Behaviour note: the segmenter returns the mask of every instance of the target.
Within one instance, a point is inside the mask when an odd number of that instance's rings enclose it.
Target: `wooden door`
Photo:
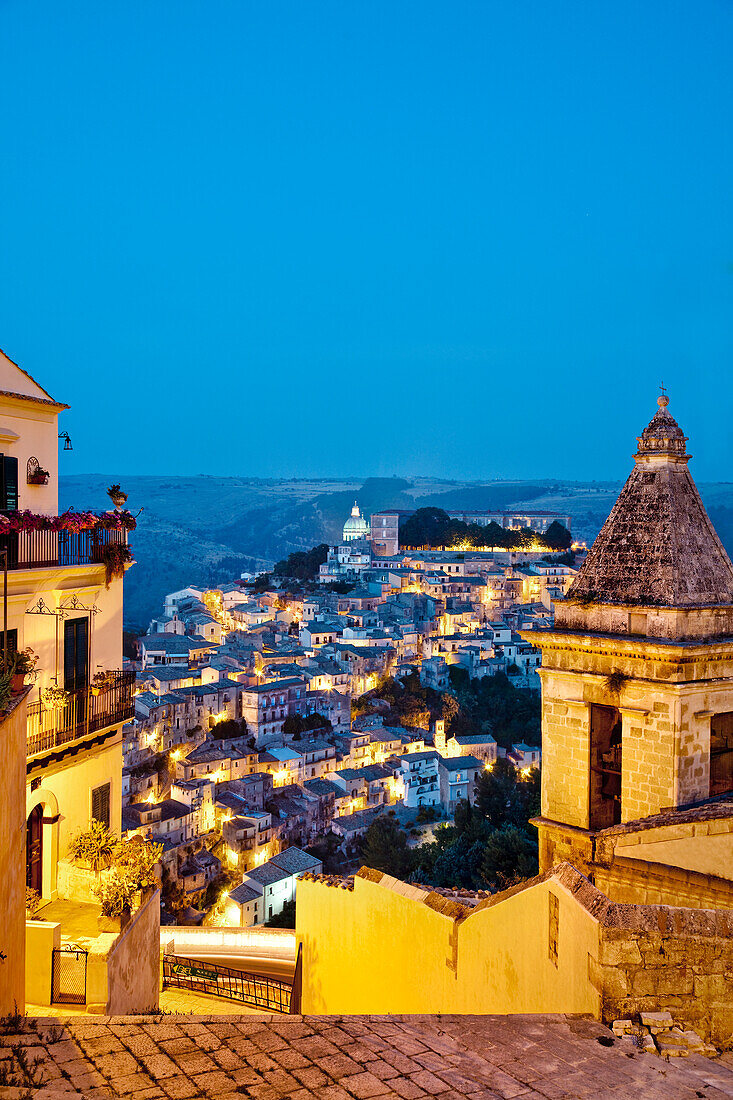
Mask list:
[[[43,830],[43,808],[39,803],[31,812],[27,821],[26,846],[26,878],[27,886],[36,890],[40,897],[42,893]]]

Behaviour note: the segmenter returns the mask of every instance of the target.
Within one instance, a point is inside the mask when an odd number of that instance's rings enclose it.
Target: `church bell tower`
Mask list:
[[[542,650],[542,807],[538,825],[541,871],[567,858],[585,872],[592,872],[595,835],[603,829],[733,792],[733,565],[714,530],[689,471],[685,435],[667,409],[668,396],[658,398],[658,410],[638,440],[635,465],[611,513],[565,599],[556,605],[554,629],[522,635]]]

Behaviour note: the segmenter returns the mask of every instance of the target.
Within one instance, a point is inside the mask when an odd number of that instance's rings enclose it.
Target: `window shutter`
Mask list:
[[[92,818],[103,823],[108,829],[110,825],[110,782],[92,790]]]
[[[1,505],[3,510],[8,511],[16,511],[18,507],[18,458],[2,455],[2,498]]]

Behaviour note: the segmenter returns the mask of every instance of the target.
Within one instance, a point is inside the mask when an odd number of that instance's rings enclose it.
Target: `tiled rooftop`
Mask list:
[[[186,1016],[28,1019],[18,1033],[0,1036],[0,1063],[8,1063],[12,1044],[22,1044],[31,1061],[38,1057],[37,1082],[26,1094],[36,1100],[111,1100],[120,1096],[136,1100],[242,1100],[421,1100],[428,1097],[450,1100],[689,1100],[733,1097],[733,1071],[729,1054],[716,1061],[697,1054],[671,1060],[641,1052],[630,1036],[615,1039],[607,1028],[593,1021],[562,1016],[414,1016],[410,1017]],[[0,1094],[8,1100],[20,1099],[22,1089],[2,1086]]]

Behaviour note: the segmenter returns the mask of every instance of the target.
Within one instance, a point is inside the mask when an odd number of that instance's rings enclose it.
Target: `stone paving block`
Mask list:
[[[172,1076],[178,1075],[180,1070],[177,1064],[169,1057],[164,1053],[159,1051],[158,1053],[144,1056],[139,1060],[145,1071],[149,1073],[152,1078],[159,1081]]]
[[[417,1073],[412,1074],[410,1079],[427,1093],[431,1095],[435,1095],[447,1091],[449,1086],[442,1080],[429,1070],[423,1070]]]
[[[271,1056],[276,1063],[284,1068],[292,1071],[299,1068],[304,1068],[311,1065],[310,1061],[300,1052],[288,1047],[279,1051],[273,1051]]]
[[[164,1090],[167,1096],[174,1100],[186,1100],[197,1095],[198,1091],[197,1086],[189,1078],[184,1075],[180,1075],[175,1077],[166,1079],[164,1086]]]
[[[208,1054],[202,1053],[191,1054],[189,1053],[172,1055],[172,1059],[183,1073],[191,1077],[208,1072],[215,1072],[218,1068],[216,1063]]]
[[[318,1096],[318,1100],[352,1100],[351,1095],[338,1085],[329,1085],[319,1090]]]
[[[144,1072],[137,1072],[123,1076],[116,1076],[112,1086],[115,1092],[124,1096],[140,1092],[153,1086],[154,1082]]]
[[[422,1089],[408,1078],[400,1077],[390,1081],[390,1088],[404,1100],[416,1100],[427,1095],[423,1089]]]
[[[93,1056],[97,1068],[107,1079],[122,1077],[135,1073],[138,1068],[138,1061],[128,1050],[123,1052]]]
[[[333,1054],[328,1054],[320,1057],[316,1054],[311,1055],[314,1062],[326,1073],[336,1080],[348,1075],[353,1075],[360,1072],[361,1068],[360,1064],[344,1054],[338,1053]]]
[[[360,1100],[368,1100],[372,1097],[381,1096],[390,1091],[390,1087],[374,1075],[366,1071],[354,1075],[342,1078],[339,1083],[353,1096]]]
[[[376,1060],[370,1061],[365,1064],[369,1071],[382,1080],[387,1081],[399,1075],[399,1071],[393,1066],[382,1058]]]
[[[223,1047],[218,1050],[211,1052],[211,1056],[220,1068],[227,1070],[241,1068],[244,1063],[240,1054],[235,1051],[228,1049],[228,1047]]]
[[[322,1087],[331,1083],[331,1079],[320,1069],[314,1066],[305,1066],[307,1067],[294,1068],[292,1072],[293,1077],[297,1079],[304,1088],[311,1089],[317,1089]]]
[[[196,1075],[192,1075],[192,1079],[200,1091],[205,1095],[216,1096],[219,1092],[226,1091],[230,1091],[232,1082],[230,1077],[224,1072],[216,1069],[215,1071]]]
[[[229,1075],[236,1088],[242,1086],[244,1088],[262,1083],[262,1077],[254,1070],[249,1065],[242,1068],[230,1071]]]

